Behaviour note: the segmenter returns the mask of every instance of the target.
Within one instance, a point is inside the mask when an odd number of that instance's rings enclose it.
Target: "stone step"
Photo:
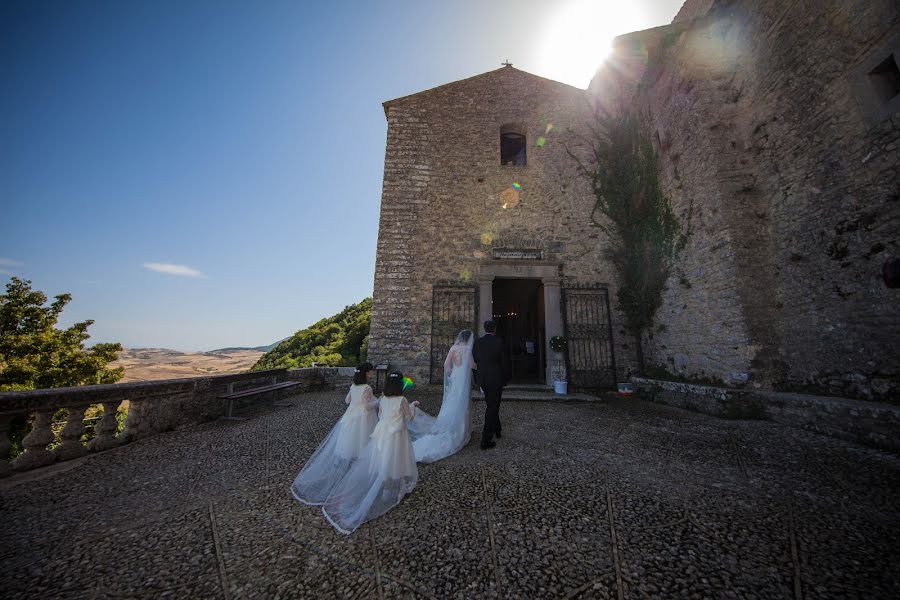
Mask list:
[[[563,395],[554,393],[551,387],[543,386],[537,386],[542,389],[521,389],[521,386],[510,386],[503,389],[502,402],[513,401],[554,402],[603,402],[607,400],[608,396],[602,394],[594,395],[582,393],[570,393]],[[483,396],[480,390],[477,389],[472,391],[471,399],[477,401],[483,401]]]

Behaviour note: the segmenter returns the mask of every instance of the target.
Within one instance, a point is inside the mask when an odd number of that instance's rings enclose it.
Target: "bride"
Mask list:
[[[471,390],[472,370],[475,366],[472,356],[474,337],[472,330],[464,330],[459,333],[444,362],[444,375],[443,398],[439,413],[436,418],[420,410],[416,419],[409,424],[416,462],[430,463],[454,454],[468,442],[471,434]]]

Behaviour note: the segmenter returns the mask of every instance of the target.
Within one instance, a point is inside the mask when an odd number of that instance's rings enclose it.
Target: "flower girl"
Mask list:
[[[365,522],[381,515],[400,502],[405,495],[411,492],[417,483],[418,473],[406,422],[415,418],[418,402],[408,403],[403,394],[403,374],[392,371],[387,377],[384,394],[380,400],[380,411],[378,423],[371,435],[371,440],[358,461],[354,463],[340,482],[335,486],[325,502],[322,509],[327,520],[341,533],[350,534]]]
[[[304,466],[293,482],[291,490],[294,498],[306,504],[317,505],[324,503],[332,489],[347,472],[354,460],[362,454],[377,423],[376,410],[378,403],[368,382],[373,374],[373,366],[365,361],[356,368],[352,384],[345,400],[349,406],[339,421],[322,442]]]

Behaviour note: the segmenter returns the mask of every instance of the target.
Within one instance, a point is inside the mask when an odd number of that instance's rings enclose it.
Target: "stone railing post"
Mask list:
[[[108,402],[103,402],[103,413],[101,418],[95,427],[95,437],[88,444],[89,451],[102,451],[117,446],[119,442],[116,437],[116,432],[118,425],[116,417],[119,401],[110,401]]]
[[[46,448],[55,439],[51,427],[53,411],[47,410],[38,410],[35,414],[31,432],[23,440],[24,452],[13,461],[13,468],[21,471],[33,469],[53,463],[57,456]]]
[[[11,448],[11,443],[9,439],[9,425],[14,415],[6,414],[0,414],[0,477],[6,477],[13,471],[7,458]]]
[[[88,451],[81,441],[81,438],[85,431],[85,427],[83,421],[86,407],[71,407],[67,409],[67,422],[60,434],[61,444],[53,451],[59,460],[68,460],[82,456]]]
[[[119,443],[126,444],[134,441],[142,436],[143,420],[144,402],[141,400],[129,400],[128,410],[123,432],[119,435]]]

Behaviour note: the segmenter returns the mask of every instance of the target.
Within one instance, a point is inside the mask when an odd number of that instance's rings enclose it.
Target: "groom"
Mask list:
[[[485,421],[481,441],[481,449],[488,449],[497,446],[492,437],[501,438],[501,424],[499,418],[499,406],[504,385],[506,381],[506,355],[502,340],[495,335],[496,327],[494,321],[489,320],[484,323],[486,334],[478,339],[473,345],[473,359],[477,366],[476,382],[483,390],[486,404]]]

